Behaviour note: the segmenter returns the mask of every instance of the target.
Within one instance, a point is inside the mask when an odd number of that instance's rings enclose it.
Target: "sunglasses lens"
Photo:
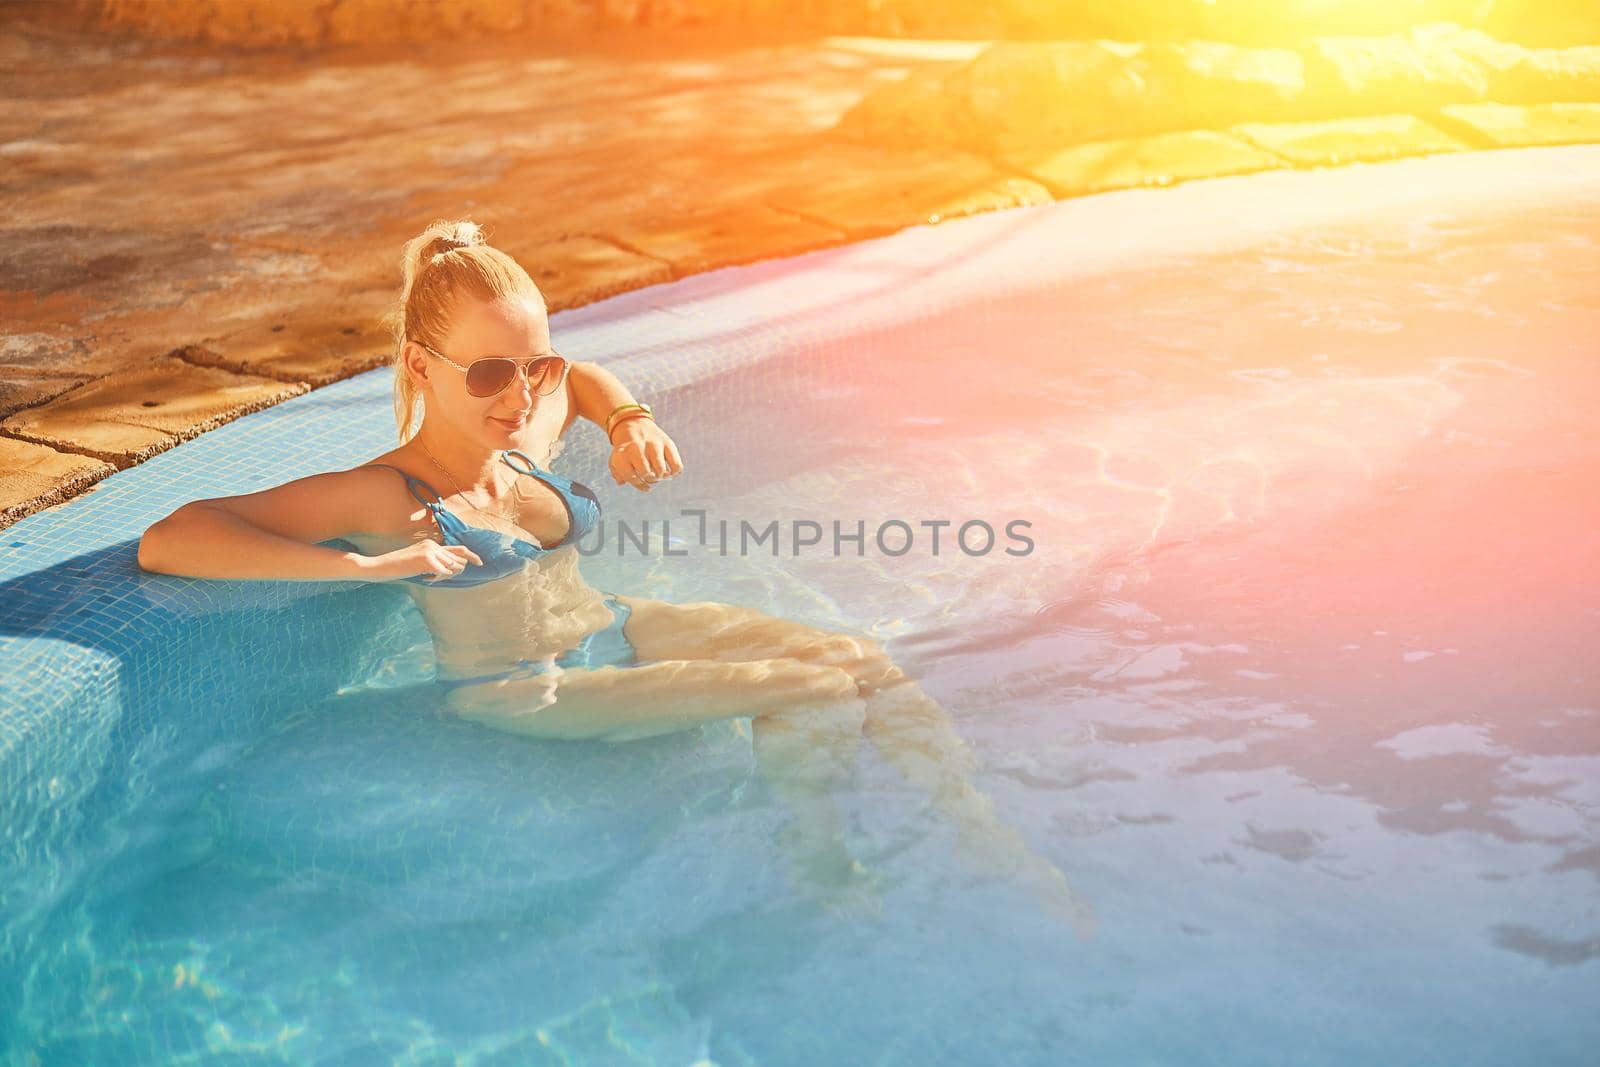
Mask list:
[[[475,396],[484,397],[495,395],[504,389],[512,380],[517,371],[516,363],[512,359],[495,357],[482,359],[473,362],[467,370],[466,383],[469,393]]]
[[[561,378],[561,372],[565,363],[564,358],[557,356],[543,357],[529,364],[528,371],[531,387],[538,395],[548,395],[554,391]]]

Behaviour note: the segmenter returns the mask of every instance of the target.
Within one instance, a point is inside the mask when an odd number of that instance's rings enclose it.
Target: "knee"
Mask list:
[[[820,633],[809,642],[809,651],[817,661],[846,669],[858,674],[863,671],[884,670],[890,665],[889,657],[873,639],[838,633]]]
[[[837,700],[858,695],[858,683],[849,672],[840,668],[800,658],[776,658],[715,665],[732,684],[740,699],[755,707],[780,708],[797,703]]]
[[[877,641],[870,638],[858,638],[857,642],[864,660],[876,666],[886,669],[892,668],[893,664],[888,654]]]
[[[862,685],[865,694],[903,683],[910,680],[877,641],[866,637],[844,638],[854,652],[850,663],[843,664]]]

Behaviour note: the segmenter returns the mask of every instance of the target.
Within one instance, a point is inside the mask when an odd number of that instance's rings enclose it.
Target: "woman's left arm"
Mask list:
[[[611,443],[610,470],[617,485],[628,483],[647,493],[654,482],[681,473],[683,464],[676,445],[651,417],[634,414],[615,423],[610,434]],[[630,391],[614,374],[592,362],[574,360],[568,374],[573,411],[604,428],[607,420],[618,406],[636,403]]]

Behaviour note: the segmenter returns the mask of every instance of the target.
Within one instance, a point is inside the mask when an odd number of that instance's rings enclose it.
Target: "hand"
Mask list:
[[[366,580],[381,581],[396,580],[422,574],[433,580],[452,576],[461,573],[468,563],[482,565],[482,559],[467,547],[459,545],[444,545],[433,539],[425,539],[404,548],[373,557],[365,568],[363,576]]]
[[[622,421],[614,427],[612,435],[613,447],[610,460],[610,470],[617,485],[630,484],[647,493],[656,482],[682,472],[683,466],[676,445],[651,417],[634,417]]]

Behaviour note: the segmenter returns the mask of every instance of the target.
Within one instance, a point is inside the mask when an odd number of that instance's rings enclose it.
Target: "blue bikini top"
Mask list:
[[[413,496],[429,509],[440,531],[442,543],[466,546],[483,560],[482,565],[468,563],[460,574],[434,579],[418,574],[400,580],[431,587],[464,587],[480,585],[498,579],[523,568],[528,560],[537,558],[580,539],[596,526],[600,515],[599,500],[588,487],[553,472],[541,469],[523,452],[513,449],[502,451],[501,459],[517,473],[535,477],[554,488],[568,510],[569,530],[561,541],[547,548],[493,529],[467,524],[443,506],[441,495],[425,482],[389,464],[366,464],[394,469],[403,475]],[[528,466],[524,470],[510,461],[513,455]],[[427,490],[434,499],[430,501],[419,493],[419,488]]]

